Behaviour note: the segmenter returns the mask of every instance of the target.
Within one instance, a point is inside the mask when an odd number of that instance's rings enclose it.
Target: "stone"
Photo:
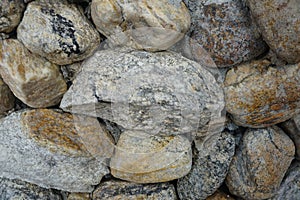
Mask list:
[[[226,183],[231,193],[244,199],[268,199],[275,195],[279,188],[282,180],[294,157],[295,149],[293,142],[281,129],[275,126],[274,126],[263,129],[247,129],[236,151],[236,153],[231,163],[229,172],[226,178]]]
[[[53,63],[60,65],[65,65],[80,61],[90,56],[100,43],[100,35],[84,15],[82,10],[75,4],[70,4],[65,0],[42,0],[31,2],[28,4],[22,20],[17,30],[17,37],[30,51],[46,58]]]
[[[15,103],[15,98],[13,94],[9,88],[3,81],[1,77],[0,78],[0,115],[5,113],[6,112],[10,110],[14,107]]]
[[[25,5],[23,1],[24,0],[1,0],[0,5],[0,32],[3,33],[9,33],[13,31],[18,25],[22,17],[24,9],[25,9]]]
[[[191,142],[183,136],[168,136],[150,135],[144,132],[130,131],[125,131],[120,137],[116,146],[114,155],[111,159],[110,164],[111,174],[117,178],[137,183],[152,183],[165,182],[177,179],[186,175],[190,171],[192,163],[192,157]]]
[[[295,145],[296,153],[296,159],[300,160],[300,114],[298,114],[291,119],[280,124],[280,126],[284,131],[293,141]]]
[[[95,54],[83,63],[82,70],[78,75],[73,84],[65,94],[60,105],[62,109],[68,112],[82,114],[108,120],[122,126],[124,129],[142,131],[154,134],[158,133],[166,135],[187,134],[198,131],[198,129],[220,118],[224,105],[224,95],[222,89],[211,74],[197,63],[187,59],[176,53],[172,52],[157,52],[153,53],[122,48],[120,49],[109,49],[95,52]]]
[[[230,67],[252,59],[258,56],[267,50],[267,46],[262,39],[261,35],[256,25],[251,18],[247,7],[242,1],[230,0],[184,0],[191,14],[192,23],[190,31],[190,41],[195,59],[197,59],[199,53],[199,45],[208,51],[218,67]]]
[[[91,200],[90,194],[88,193],[71,193],[67,196],[67,200]]]
[[[273,51],[281,58],[292,64],[300,62],[300,11],[300,5],[298,0],[271,0],[261,1],[251,0],[247,0],[252,15],[259,27],[264,39]]]
[[[105,159],[108,157],[93,154],[90,147],[86,143],[88,135],[98,135],[106,144],[106,134],[96,126],[97,119],[91,118],[87,119],[87,128],[84,124],[77,123],[72,115],[54,110],[42,109],[26,110],[15,112],[8,116],[0,120],[0,177],[14,179],[18,179],[38,185],[45,188],[52,188],[72,192],[89,192],[93,191],[93,186],[99,184],[103,176],[109,173],[108,169],[105,165]],[[101,148],[101,141],[98,141],[98,148]]]
[[[139,184],[122,181],[110,180],[100,184],[93,193],[93,200],[120,200],[118,199],[127,200],[141,200],[139,199],[148,200],[177,200],[176,193],[175,189],[173,185],[169,183],[151,184]]]
[[[193,158],[193,165],[191,170],[189,174],[179,179],[177,183],[177,189],[180,199],[185,199],[194,200],[205,199],[209,196],[215,193],[221,185],[225,179],[229,169],[230,164],[235,152],[235,142],[234,138],[230,133],[226,132],[222,132],[221,134],[216,134],[209,140],[210,142],[202,144],[202,148],[198,150],[195,150]]]
[[[82,63],[81,62],[78,62],[68,65],[61,66],[61,68],[62,74],[64,78],[67,83],[72,84],[74,80],[81,70],[82,66]]]
[[[294,162],[290,167],[285,176],[284,180],[283,180],[279,189],[276,193],[276,194],[271,200],[294,199],[299,199],[300,195],[300,186],[299,182],[300,176],[300,163],[298,162]]]
[[[218,190],[217,192],[216,192],[212,195],[205,199],[208,200],[234,200],[234,198],[229,195],[224,193],[224,192]]]
[[[10,39],[6,40],[0,41],[0,72],[4,81],[9,87],[16,97],[17,97],[26,104],[34,108],[48,107],[53,106],[59,103],[64,93],[66,92],[67,88],[66,84],[61,74],[57,65],[51,63],[45,59],[30,52],[26,49],[22,43],[15,39]]]
[[[226,77],[224,84],[225,99],[227,112],[230,113],[233,120],[237,125],[255,128],[261,128],[273,125],[287,120],[292,117],[300,111],[300,87],[299,83],[300,77],[300,64],[274,67],[268,60],[256,60],[249,63],[241,65],[228,71]]]
[[[148,51],[155,51],[166,50],[181,39],[190,27],[190,18],[189,11],[181,0],[142,1],[112,0],[107,1],[101,0],[93,0],[91,6],[91,13],[92,19],[98,30],[100,32],[107,37],[109,41],[112,45],[125,46]]]
[[[5,200],[35,200],[39,199],[48,200],[63,200],[62,196],[57,191],[50,189],[45,189],[33,184],[28,183],[18,180],[12,180],[4,178],[0,178],[0,199]]]

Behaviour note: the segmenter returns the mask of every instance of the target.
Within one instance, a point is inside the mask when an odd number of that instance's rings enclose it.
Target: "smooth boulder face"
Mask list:
[[[91,13],[92,19],[99,31],[108,38],[111,43],[115,45],[128,46],[137,49],[142,49],[152,51],[166,50],[181,39],[190,27],[190,17],[189,12],[184,4],[181,0],[166,0],[156,1],[152,0],[148,1],[106,0],[92,0]]]
[[[110,162],[111,173],[114,177],[125,180],[138,183],[153,183],[170,181],[185,176],[190,171],[192,163],[192,153],[190,141],[186,138],[182,136],[165,136],[151,135],[141,132],[127,131],[122,133],[116,146],[115,153]]]
[[[178,180],[177,185],[177,189],[180,199],[187,199],[192,200],[205,199],[209,196],[216,192],[223,182],[228,172],[230,163],[234,155],[235,151],[235,141],[233,136],[230,133],[225,132],[215,135],[209,140],[211,142],[203,143],[202,148],[198,149],[200,151],[194,152],[193,165],[191,170],[188,175],[183,177]]]
[[[43,0],[39,1],[34,1],[28,4],[22,20],[17,30],[17,35],[19,40],[32,52],[40,55],[52,62],[59,65],[64,65],[73,63],[84,59],[91,55],[98,46],[100,42],[100,36],[96,30],[86,18],[80,8],[74,4],[70,4],[64,0]]]
[[[265,127],[285,121],[300,112],[300,87],[299,83],[300,77],[300,64],[274,67],[268,60],[259,60],[244,64],[239,66],[228,71],[226,77],[224,84],[225,99],[227,112],[230,113],[235,123],[242,126],[257,128]]]
[[[196,132],[200,128],[219,118],[224,107],[223,91],[211,74],[197,63],[187,59],[176,53],[170,52],[159,52],[153,53],[122,48],[122,49],[107,50],[97,51],[93,56],[83,63],[82,70],[75,79],[73,84],[63,98],[60,106],[63,110],[74,113],[78,113],[101,118],[117,123],[126,129],[146,132],[155,134],[172,135]]]
[[[9,87],[16,97],[17,97],[26,104],[33,108],[37,108],[53,106],[59,103],[64,93],[66,92],[67,88],[66,84],[61,74],[57,65],[51,63],[45,59],[28,51],[21,42],[15,39],[9,39],[7,40],[0,41],[0,72],[4,81]]]
[[[0,78],[0,115],[3,114],[13,108],[15,104],[15,98],[13,94],[9,88],[3,81],[1,77]]]
[[[263,129],[248,129],[243,136],[230,166],[229,172],[226,178],[226,184],[232,194],[247,199],[268,199],[275,195],[279,188],[282,180],[294,157],[295,149],[293,142],[281,129],[275,126],[274,126]]]
[[[190,41],[195,59],[197,60],[198,55],[203,53],[197,48],[200,44],[210,55],[218,67],[229,67],[253,59],[267,50],[267,46],[263,41],[257,27],[250,17],[248,9],[241,0],[184,0],[191,14],[192,22],[190,33]]]
[[[18,180],[12,180],[4,178],[0,178],[0,199],[5,200],[19,200],[23,199],[30,200],[40,199],[47,200],[63,200],[62,196],[57,192],[59,191],[55,191],[51,189],[45,189],[33,184],[28,183]]]
[[[0,121],[0,177],[4,177],[12,179],[18,179],[33,183],[45,188],[52,188],[72,192],[92,192],[93,186],[99,184],[103,176],[110,172],[104,164],[105,157],[95,156],[89,152],[90,148],[86,144],[77,130],[79,129],[83,135],[101,135],[103,142],[105,139],[105,135],[101,130],[95,129],[93,133],[89,123],[89,129],[79,124],[75,125],[73,115],[53,110],[41,109],[25,110],[11,114]],[[93,118],[89,118],[92,124],[96,124],[97,120]]]
[[[93,200],[136,200],[177,200],[176,193],[175,189],[173,185],[169,183],[153,184],[139,184],[122,181],[110,180],[100,184],[93,193]]]
[[[23,1],[21,0],[1,0],[0,5],[0,32],[5,33],[9,33],[15,29],[18,25],[19,24],[22,17],[23,12],[25,8],[25,5]]]
[[[296,63],[300,62],[300,11],[300,4],[298,0],[267,0],[261,1],[251,0],[247,0],[251,13],[259,26],[264,39],[268,44],[273,51],[281,58],[285,60],[290,63]]]

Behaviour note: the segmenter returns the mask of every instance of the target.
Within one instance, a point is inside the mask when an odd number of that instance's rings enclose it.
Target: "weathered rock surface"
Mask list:
[[[93,200],[120,200],[118,199],[127,200],[141,200],[139,199],[148,200],[177,200],[176,193],[174,186],[169,183],[153,184],[144,185],[122,181],[118,181],[112,180],[110,181],[104,182],[99,185],[93,193]]]
[[[280,124],[280,126],[284,131],[293,141],[295,145],[296,151],[296,159],[300,160],[300,114],[298,114],[291,119]]]
[[[24,2],[21,0],[1,0],[0,5],[0,32],[4,33],[8,33],[14,30],[18,25],[21,19],[25,6]]]
[[[211,74],[195,62],[187,59],[176,53],[170,52],[159,52],[153,53],[121,48],[123,49],[106,50],[98,51],[83,64],[81,73],[78,75],[73,84],[63,98],[60,107],[66,111],[98,117],[117,123],[126,129],[170,135],[195,132],[199,128],[210,123],[211,119],[219,118],[224,107],[223,91]]]
[[[238,148],[230,166],[229,172],[226,178],[226,183],[231,193],[245,199],[266,199],[274,196],[279,187],[282,180],[294,157],[295,148],[291,139],[279,128],[274,126],[263,129],[248,129],[245,133]]]
[[[251,11],[251,13],[259,26],[264,39],[268,44],[272,50],[276,52],[278,56],[290,63],[295,63],[300,62],[300,11],[300,4],[298,0],[269,0],[261,1],[251,0],[247,0]]]
[[[63,200],[61,196],[58,192],[51,189],[45,189],[38,186],[18,180],[11,180],[4,178],[0,178],[0,199],[3,200],[35,200],[39,199],[48,200]]]
[[[235,123],[242,126],[258,128],[273,125],[285,121],[293,116],[300,111],[300,87],[299,83],[300,77],[300,64],[274,67],[272,65],[268,60],[260,60],[258,61],[253,61],[249,63],[241,65],[228,71],[225,79],[224,86],[226,109],[231,115]]]
[[[90,200],[93,198],[91,198],[89,193],[71,193],[67,196],[67,200]]]
[[[133,182],[140,183],[153,183],[170,181],[185,176],[190,171],[192,163],[192,153],[190,141],[186,138],[182,136],[166,136],[150,135],[146,133],[140,132],[127,131],[122,133],[116,147],[114,156],[111,159],[110,165],[111,173],[114,177]]]
[[[72,84],[72,83],[78,74],[81,70],[82,66],[82,63],[80,62],[76,62],[78,63],[74,63],[69,65],[61,66],[61,68],[62,74],[64,78],[67,83]]]
[[[99,0],[92,0],[91,13],[93,21],[99,31],[109,39],[109,41],[115,45],[128,46],[138,49],[144,49],[150,51],[166,50],[181,39],[190,27],[190,18],[189,11],[181,0],[141,1],[127,1],[111,0],[107,1]]]
[[[26,104],[34,108],[47,107],[55,105],[59,103],[64,93],[66,92],[67,88],[66,84],[59,70],[58,66],[51,63],[45,59],[30,52],[26,49],[22,43],[15,39],[9,39],[7,40],[0,41],[0,72],[4,81],[15,95],[17,97]]]
[[[100,37],[98,33],[87,19],[79,8],[74,4],[70,4],[64,0],[43,0],[39,1],[34,1],[28,4],[22,20],[17,30],[19,40],[32,52],[45,57],[52,62],[61,65],[70,64],[84,59],[91,55],[98,46],[100,42]]]
[[[198,43],[206,50],[207,50],[218,67],[229,67],[254,58],[266,51],[267,45],[264,43],[256,25],[252,21],[249,15],[248,9],[241,0],[229,0],[184,0],[191,14],[192,21],[191,30],[190,28],[191,36],[190,40],[191,46],[195,48],[192,50],[195,57],[197,59],[198,49],[197,50]]]
[[[229,195],[224,193],[225,192],[218,191],[216,192],[212,195],[205,199],[208,200],[234,200],[234,198]]]
[[[180,199],[184,200],[185,199],[194,200],[205,199],[209,196],[216,192],[223,182],[224,181],[229,169],[229,166],[235,151],[235,144],[234,137],[230,134],[224,131],[223,133],[215,135],[211,138],[209,143],[202,144],[202,149],[194,152],[193,161],[193,165],[191,170],[188,175],[184,177],[179,179],[177,183],[177,189]]]
[[[13,94],[9,88],[3,81],[1,77],[0,78],[0,115],[5,113],[7,111],[13,108],[15,104],[15,98]]]
[[[85,127],[81,124],[74,124],[74,119],[72,115],[52,110],[42,109],[28,110],[13,113],[0,121],[0,177],[4,177],[14,179],[19,179],[33,183],[45,188],[53,188],[73,192],[92,192],[93,186],[100,183],[102,177],[110,171],[103,165],[104,157],[97,156],[97,159],[87,151],[90,150],[83,143],[77,129],[79,129],[83,135],[89,134],[100,135],[105,141],[105,134],[103,134],[96,128],[97,132],[88,132],[93,129],[90,124],[95,124],[96,119],[90,118],[91,123],[87,124],[89,128]]]
[[[291,199],[295,200],[299,199],[300,195],[300,186],[299,182],[300,178],[300,163],[298,162],[294,162],[296,163],[293,163],[287,172],[284,179],[281,184],[280,188],[279,189],[276,193],[275,197],[272,198],[272,200],[276,200]]]

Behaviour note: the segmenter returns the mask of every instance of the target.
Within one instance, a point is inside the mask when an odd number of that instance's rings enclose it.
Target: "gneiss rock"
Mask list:
[[[87,151],[91,149],[83,144],[81,137],[87,134],[94,135],[101,135],[102,140],[106,139],[102,130],[97,129],[90,133],[89,130],[93,131],[92,124],[96,127],[97,120],[93,118],[89,118],[90,123],[88,125],[90,129],[84,127],[84,124],[74,124],[74,119],[72,115],[51,110],[43,109],[36,109],[13,113],[0,121],[0,177],[4,177],[14,179],[19,179],[36,184],[45,188],[53,188],[73,192],[92,192],[93,186],[100,183],[102,176],[110,172],[103,163],[105,157],[97,156],[97,159]],[[81,134],[77,133],[77,129],[81,130]]]
[[[64,93],[66,92],[67,88],[66,84],[59,70],[58,66],[51,63],[45,59],[28,51],[18,40],[12,39],[0,41],[0,72],[3,79],[15,95],[17,97],[26,104],[34,108],[47,107],[55,105],[59,103]]]
[[[231,115],[235,123],[242,126],[258,128],[261,127],[265,127],[285,121],[293,116],[300,111],[300,87],[299,83],[300,77],[300,64],[275,67],[267,60],[260,60],[258,61],[253,61],[249,63],[241,65],[228,71],[225,79],[224,86],[226,109]]]
[[[0,199],[3,200],[35,200],[39,199],[48,200],[63,200],[61,195],[58,192],[51,189],[45,189],[33,184],[28,183],[18,180],[12,180],[4,178],[0,178]]]
[[[140,199],[147,200],[177,200],[176,193],[175,189],[173,185],[169,183],[153,184],[139,184],[122,181],[109,180],[100,184],[93,193],[93,200],[120,200],[118,199],[127,200],[142,200]]]
[[[212,195],[205,199],[208,200],[235,200],[234,198],[229,195],[224,193],[225,192],[219,191],[216,192]]]
[[[192,154],[190,141],[186,138],[182,136],[165,136],[151,135],[141,132],[127,131],[122,133],[116,147],[114,156],[111,159],[110,163],[111,173],[114,177],[133,182],[140,183],[149,183],[164,182],[180,178],[186,175],[190,171],[192,162]]]
[[[19,40],[32,52],[45,57],[52,62],[61,65],[70,64],[82,60],[91,55],[98,46],[100,42],[100,37],[98,33],[87,19],[79,8],[74,4],[70,4],[64,0],[43,0],[39,1],[34,1],[28,4],[22,20],[17,30]]]
[[[192,23],[190,31],[191,35],[190,41],[195,59],[197,59],[198,49],[198,43],[209,52],[218,67],[226,67],[231,66],[253,59],[262,53],[267,49],[267,45],[264,43],[256,25],[252,21],[249,15],[248,9],[241,0],[185,0],[187,6],[191,13]]]
[[[0,115],[5,113],[7,111],[13,108],[15,104],[15,98],[13,94],[9,88],[3,81],[1,77],[0,78]]]
[[[145,132],[156,133],[167,135],[171,135],[194,132],[214,119],[219,117],[224,107],[223,91],[214,78],[208,71],[195,62],[187,59],[176,53],[170,52],[159,52],[153,53],[122,48],[118,49],[97,51],[95,54],[83,63],[82,70],[78,75],[73,84],[63,98],[60,107],[66,111],[83,114],[96,117],[100,117],[116,123],[126,129],[135,130],[141,130]]]
[[[211,142],[202,145],[202,149],[200,149],[196,153],[195,149],[193,160],[193,165],[191,170],[188,175],[184,177],[179,179],[177,183],[177,189],[180,199],[185,200],[185,199],[194,200],[205,199],[209,196],[213,194],[219,188],[223,182],[226,176],[229,169],[229,166],[235,151],[235,144],[234,137],[230,134],[224,131],[223,133],[215,135],[209,140]]]
[[[25,5],[23,1],[24,0],[1,0],[0,3],[0,32],[4,33],[8,33],[12,31],[16,28],[20,21],[24,10],[25,9]]]
[[[295,145],[296,151],[296,159],[300,160],[300,114],[298,114],[291,119],[280,124],[280,126],[285,132],[293,141]]]
[[[229,172],[226,178],[226,183],[231,193],[245,199],[266,199],[274,196],[277,191],[284,176],[294,157],[295,148],[292,141],[279,127],[274,126],[263,129],[248,129],[245,133],[230,166]]]
[[[251,0],[247,0],[251,11],[251,13],[259,26],[264,39],[268,44],[272,50],[276,52],[278,56],[290,63],[295,63],[300,62],[300,11],[300,4],[298,0],[269,0],[261,1]]]
[[[276,193],[276,195],[271,199],[274,200],[281,200],[286,199],[295,200],[299,199],[300,195],[300,186],[299,182],[300,178],[300,163],[298,162],[294,162],[290,167],[285,176],[284,180],[283,180],[279,189]]]
[[[180,0],[141,1],[111,0],[107,1],[101,0],[92,0],[91,13],[93,21],[99,31],[109,39],[109,41],[115,45],[129,46],[138,49],[144,49],[150,51],[166,50],[182,38],[189,28],[190,26],[190,15],[184,3]]]

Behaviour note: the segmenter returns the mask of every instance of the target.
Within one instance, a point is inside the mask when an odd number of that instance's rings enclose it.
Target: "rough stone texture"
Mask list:
[[[92,192],[93,186],[99,184],[102,177],[110,171],[103,165],[104,158],[97,155],[97,159],[88,152],[89,147],[85,146],[80,135],[76,130],[78,128],[83,135],[90,134],[100,135],[105,140],[104,135],[97,128],[95,132],[89,132],[92,128],[89,129],[80,124],[74,125],[74,120],[71,114],[64,114],[57,111],[44,109],[38,109],[34,110],[27,110],[14,113],[0,120],[0,177],[4,177],[14,179],[19,179],[36,184],[45,188],[53,188],[73,192]],[[94,123],[96,123],[93,118],[89,119]],[[90,127],[92,124],[86,124]]]
[[[300,87],[299,83],[300,79],[300,63],[296,65],[292,65],[273,67],[269,61],[265,60],[261,60],[257,61],[253,61],[249,63],[241,65],[228,71],[224,84],[225,99],[226,105],[226,109],[231,115],[235,123],[242,126],[258,128],[268,126],[282,122],[292,117],[300,111]]]
[[[298,114],[291,119],[280,124],[280,126],[284,131],[293,141],[295,145],[296,151],[296,159],[300,160],[300,114]]]
[[[231,193],[245,199],[266,199],[274,196],[279,187],[284,176],[294,157],[295,148],[291,139],[279,128],[274,126],[263,129],[249,129],[245,132],[230,166],[229,172],[226,179],[226,183]]]
[[[25,5],[23,1],[21,0],[1,0],[0,3],[0,32],[4,33],[8,33],[12,31],[16,28],[20,21],[24,10],[25,9]]]
[[[252,59],[263,53],[267,49],[267,45],[263,41],[261,36],[255,24],[249,16],[249,13],[247,8],[241,0],[184,0],[191,13],[192,22],[190,44],[194,46],[193,53],[197,60],[197,54],[201,53],[198,48],[198,43],[208,51],[218,67],[226,67],[235,65]]]
[[[107,1],[101,0],[93,0],[91,7],[91,16],[98,30],[109,39],[109,41],[115,45],[128,46],[138,49],[144,49],[149,51],[166,50],[181,39],[190,27],[190,18],[189,11],[181,0],[167,0],[153,1],[111,0]]]
[[[53,106],[59,103],[64,93],[66,92],[67,88],[58,66],[51,63],[45,59],[30,52],[16,39],[9,39],[7,40],[0,41],[0,72],[4,81],[10,88],[15,95],[17,97],[29,106],[36,108]]]
[[[67,200],[90,200],[93,198],[91,198],[89,193],[70,193],[67,198]]]
[[[122,133],[116,147],[114,156],[111,159],[110,165],[111,173],[114,177],[138,183],[153,183],[170,181],[185,176],[190,171],[192,163],[192,153],[190,141],[186,138],[182,136],[165,136],[151,135],[141,132],[127,131]]]
[[[51,189],[46,189],[39,187],[39,186],[17,180],[11,180],[4,178],[0,178],[0,199],[3,200],[36,200],[40,199],[47,200],[63,200],[61,196],[58,192]]]
[[[70,65],[61,66],[61,68],[62,74],[65,80],[68,84],[72,84],[72,83],[78,74],[81,70],[82,66],[82,63],[80,62],[76,62],[78,63],[74,63]]]
[[[15,98],[13,94],[9,88],[3,81],[1,77],[0,78],[0,115],[3,114],[13,108],[15,104]]]
[[[191,170],[188,175],[184,177],[179,179],[177,183],[177,189],[180,199],[185,200],[185,199],[194,200],[205,199],[209,196],[216,192],[223,182],[226,176],[229,169],[229,166],[235,151],[235,141],[233,136],[226,132],[221,133],[213,136],[209,142],[202,144],[202,148],[197,151],[195,150],[193,158],[193,165]]]
[[[52,62],[61,65],[70,64],[84,59],[91,55],[98,46],[100,42],[100,37],[98,33],[87,19],[79,8],[74,4],[70,4],[64,0],[43,0],[39,1],[34,1],[28,4],[22,20],[17,30],[18,38],[30,51],[45,57]]]
[[[170,52],[159,52],[153,53],[121,48],[123,49],[106,50],[98,51],[83,64],[81,73],[78,75],[73,84],[63,98],[60,107],[66,111],[98,117],[117,123],[126,129],[170,135],[195,132],[199,128],[210,123],[221,116],[221,112],[224,107],[223,91],[211,74],[195,62],[187,59],[176,53]]]
[[[173,185],[169,183],[155,184],[149,184],[145,185],[120,181],[111,180],[111,181],[104,182],[99,185],[93,193],[93,200],[135,200],[177,200],[176,193],[175,189]]]
[[[267,0],[261,1],[251,0],[247,0],[252,14],[258,25],[260,29],[264,39],[267,42],[271,49],[275,51],[278,56],[290,63],[295,63],[300,62],[300,11],[300,4],[298,0]]]
[[[300,178],[300,163],[298,162],[294,162],[289,169],[286,174],[284,179],[281,184],[280,189],[276,192],[277,194],[271,199],[274,200],[282,200],[284,199],[295,200],[299,199],[300,195],[300,186],[299,182]]]
[[[208,200],[234,200],[234,198],[229,195],[224,193],[225,192],[218,191],[216,192],[212,195],[205,199]]]

